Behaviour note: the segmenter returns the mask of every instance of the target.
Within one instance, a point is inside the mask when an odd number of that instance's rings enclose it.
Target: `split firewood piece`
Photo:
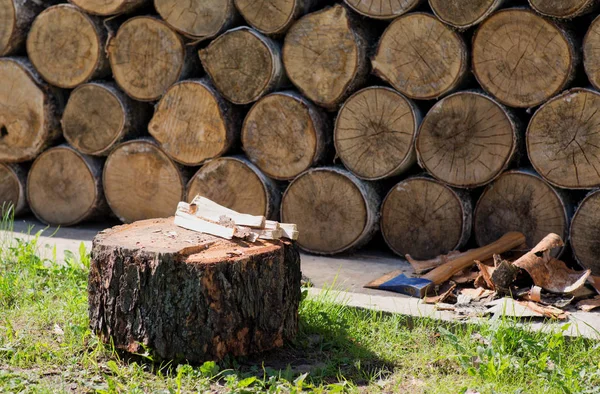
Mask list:
[[[308,12],[314,6],[321,2],[317,0],[235,0],[235,4],[242,17],[253,27],[264,34],[275,36],[279,36],[286,32],[291,25],[295,22],[297,18]]]
[[[410,98],[424,100],[435,99],[459,87],[467,74],[468,68],[468,50],[463,38],[431,14],[419,12],[405,15],[394,20],[385,31],[380,40],[376,54],[372,61],[373,73],[390,83],[396,89]]]
[[[445,302],[456,288],[458,284],[451,282],[447,282],[447,284],[441,287],[439,291],[439,295],[434,296],[430,296],[423,298],[423,303],[428,304],[434,304],[441,303]]]
[[[598,3],[598,0],[529,0],[529,3],[534,10],[543,15],[551,18],[568,19],[572,19],[578,16],[591,12]]]
[[[571,39],[567,34],[553,22],[538,15],[530,9],[510,8],[497,11],[482,23],[473,36],[473,45],[472,62],[473,72],[482,87],[505,105],[521,108],[527,108],[539,105],[565,88],[574,77],[578,58]],[[524,42],[530,43],[523,47]]]
[[[232,26],[240,18],[234,6],[234,0],[190,0],[186,1],[176,0],[154,0],[154,5],[157,11],[160,15],[171,27],[184,35],[197,40],[205,40],[215,37]]]
[[[467,0],[459,1],[437,0],[429,0],[429,5],[436,16],[442,21],[462,31],[480,23],[505,3],[505,0]]]
[[[208,199],[201,196],[196,196],[190,204],[181,201],[178,206],[178,210],[194,215],[198,217],[202,217],[214,221],[219,221],[221,216],[224,216],[231,219],[235,225],[260,228],[264,227],[266,221],[264,216],[256,216],[239,213],[224,207]]]
[[[104,16],[124,14],[134,10],[149,2],[149,0],[104,0],[100,1],[96,0],[68,0],[73,4],[87,12],[87,13]]]
[[[535,312],[540,314],[545,317],[558,320],[564,320],[568,318],[568,312],[566,312],[561,309],[551,306],[544,306],[534,302],[530,301],[517,301],[517,303]]]
[[[16,164],[0,163],[0,220],[4,215],[8,214],[15,217],[27,211],[26,186],[28,173],[25,166]]]
[[[283,237],[293,240],[298,240],[299,232],[296,224],[286,223],[280,223],[272,221],[267,220],[265,225],[265,229],[273,229],[271,230],[281,229]]]
[[[600,296],[596,296],[595,298],[586,300],[582,300],[580,301],[576,304],[577,308],[578,308],[585,312],[589,312],[596,308],[600,307]]]
[[[580,204],[572,220],[570,231],[570,242],[575,257],[578,263],[584,268],[591,269],[593,275],[600,275],[600,261],[597,256],[600,250],[600,228],[598,224],[600,223],[600,190],[595,190],[586,196]],[[600,290],[600,277],[590,277],[590,282],[595,282],[595,287]]]
[[[480,275],[474,282],[475,286],[480,287],[489,288],[487,289],[495,290],[495,285],[492,279],[492,276],[496,268],[486,265],[479,261],[475,261],[477,266],[480,271]]]
[[[446,263],[469,252],[452,251],[445,255],[440,255],[432,259],[426,260],[417,260],[413,258],[409,253],[405,255],[406,260],[410,263],[416,275],[417,274],[422,274],[428,271]]]
[[[584,285],[587,279],[591,275],[591,270],[581,271],[575,271],[568,268],[564,262],[550,256],[550,250],[564,246],[562,239],[557,234],[549,234],[529,252],[514,262],[514,266],[526,270],[532,278],[535,284],[552,293],[572,293]]]
[[[414,9],[420,5],[424,0],[404,0],[400,1],[380,0],[373,0],[369,2],[362,0],[344,0],[346,4],[358,13],[364,16],[376,19],[380,19],[384,20],[393,19]]]
[[[227,227],[205,220],[193,215],[185,215],[178,212],[175,217],[174,223],[179,226],[191,230],[221,237],[227,239],[233,239],[235,232],[235,227]]]

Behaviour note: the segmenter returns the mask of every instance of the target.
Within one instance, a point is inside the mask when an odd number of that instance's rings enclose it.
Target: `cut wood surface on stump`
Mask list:
[[[472,71],[483,88],[494,96],[502,103],[513,107],[526,108],[537,106],[556,94],[566,87],[573,77],[578,58],[568,35],[555,24],[527,9],[513,8],[498,11],[482,23],[473,36]]]
[[[570,231],[570,240],[574,255],[576,259],[582,267],[591,269],[593,275],[600,276],[600,261],[598,257],[600,253],[600,226],[597,224],[600,223],[600,190],[596,189],[586,196],[579,206],[572,220]]]
[[[469,91],[456,93],[443,99],[435,104],[424,118],[417,137],[416,148],[420,165],[436,178],[452,186],[463,188],[475,188],[489,183],[505,170],[514,156],[517,146],[517,126],[508,110],[484,94]]]
[[[535,113],[530,122],[527,132],[527,149],[530,160],[536,171],[550,183],[561,188],[580,189],[590,189],[600,186],[600,115],[600,93],[589,89],[576,88],[565,92],[547,102]]]
[[[535,173],[522,170],[513,170],[504,173],[486,188],[478,201],[474,215],[474,227],[475,239],[479,245],[485,245],[495,240],[508,231],[518,231],[526,235],[528,247],[533,247],[549,233],[554,233],[565,239],[568,233],[568,219],[571,213],[571,208],[558,192],[545,182]],[[555,255],[562,253],[562,247],[554,251]]]
[[[110,74],[110,67],[104,50],[108,33],[101,20],[95,17],[85,14],[81,9],[69,4],[60,4],[48,8],[37,16],[27,37],[27,53],[31,62],[43,78],[51,84],[63,88],[70,89],[92,79],[103,77]]]
[[[179,163],[190,166],[197,166],[209,159],[224,155],[239,138],[239,127],[242,119],[233,106],[222,97],[207,79],[194,79],[182,81],[170,87],[157,105],[153,117],[148,126],[148,130],[170,157]]]
[[[123,140],[140,134],[146,126],[149,116],[149,107],[134,101],[126,95],[112,82],[92,82],[79,86],[71,93],[63,114],[61,122],[64,136],[71,146],[84,154],[104,156],[108,154],[112,148]]]
[[[69,2],[77,6],[86,12],[92,14],[104,16],[123,14],[132,11],[150,1],[148,0],[69,0]]]
[[[38,75],[31,64],[24,58],[0,58],[0,122],[0,162],[22,162],[32,160],[59,138],[61,134],[59,121],[60,105],[53,91]]]
[[[431,14],[419,12],[405,15],[394,20],[385,31],[380,39],[376,54],[372,61],[373,73],[389,83],[400,92],[411,98],[424,100],[437,98],[449,92],[458,88],[465,77],[468,69],[468,51],[465,43],[460,35],[441,22]]]
[[[21,165],[13,164],[4,164],[0,163],[0,218],[9,213],[16,217],[18,216],[27,210],[26,184],[27,182],[27,169]]]
[[[429,4],[433,12],[441,21],[454,27],[460,30],[464,30],[478,24],[490,15],[504,4],[506,0],[429,0]]]
[[[381,200],[377,192],[371,184],[361,180],[345,169],[334,167],[325,167],[309,170],[296,178],[284,193],[281,206],[281,217],[283,222],[293,223],[297,224],[299,233],[298,246],[310,253],[329,255],[344,252],[362,246],[368,242],[377,230],[380,204]]]
[[[260,99],[249,111],[244,121],[241,136],[243,148],[250,160],[255,164],[269,177],[280,180],[290,180],[311,167],[325,160],[328,154],[331,143],[331,134],[329,121],[322,110],[294,91],[285,91],[271,94]]]
[[[191,201],[197,195],[205,197],[217,203],[240,213],[264,216],[268,218],[275,218],[280,202],[280,192],[276,184],[268,178],[253,164],[248,160],[239,156],[214,159],[208,162],[202,167],[198,171],[190,180],[187,187],[187,201]]]
[[[318,0],[235,0],[235,5],[246,22],[259,31],[268,35],[280,35],[286,32],[296,19],[307,12],[313,5],[318,3]]]
[[[234,6],[234,0],[190,0],[186,1],[176,0],[154,0],[154,5],[157,11],[164,20],[173,28],[188,37],[199,40],[208,39],[216,36],[233,25],[236,21],[238,15]]]
[[[301,296],[300,285],[301,277],[299,253],[294,245],[287,241],[259,241],[255,243],[234,242],[176,227],[172,218],[141,221],[103,231],[94,239],[89,279],[89,315],[91,328],[103,342],[132,353],[139,353],[150,347],[159,359],[174,359],[196,363],[211,360],[220,360],[227,356],[243,356],[283,346],[284,342],[294,338],[298,329],[298,308]]]
[[[598,0],[529,0],[529,3],[534,10],[545,16],[564,19],[570,19],[584,14],[593,10],[598,3]]]
[[[6,56],[20,52],[25,43],[28,32],[35,17],[46,7],[59,0],[49,0],[45,1],[39,0],[34,1],[22,0],[0,0],[0,56]]]
[[[430,259],[465,246],[471,234],[472,212],[472,203],[469,196],[463,191],[455,190],[436,180],[426,177],[419,176],[407,179],[394,186],[384,200],[381,210],[381,230],[387,244],[393,251],[401,256],[409,255],[415,259]]]
[[[589,81],[596,89],[600,89],[600,16],[591,23],[587,32],[584,38],[582,47],[583,51],[584,67]]]
[[[421,4],[424,0],[372,0],[368,1],[362,0],[344,0],[346,4],[359,14],[372,18],[379,19],[392,19],[398,16],[406,13],[414,9]]]
[[[239,27],[226,32],[213,41],[208,47],[199,51],[200,59],[204,68],[211,78],[215,86],[223,96],[233,103],[238,104],[248,104],[255,101],[264,95],[276,90],[287,81],[281,58],[281,51],[278,43],[256,31],[247,27]]]
[[[114,149],[108,157],[105,164],[103,176],[104,189],[108,203],[117,217],[124,222],[133,222],[137,220],[152,218],[169,217],[175,213],[178,203],[183,200],[185,189],[185,178],[177,165],[150,139],[139,139],[125,142]]]
[[[416,161],[414,143],[421,120],[421,113],[414,103],[394,90],[386,87],[375,86],[366,88],[355,93],[342,105],[336,120],[334,138],[337,154],[347,168],[360,178],[370,180],[375,180],[401,174],[413,165]]]
[[[73,225],[108,212],[102,188],[102,160],[94,157],[83,155],[67,145],[62,145],[50,149],[41,154],[32,165],[27,181],[27,196],[30,207],[37,218],[44,223],[51,225]]]
[[[367,58],[367,38],[362,30],[354,20],[354,16],[342,6],[338,4],[304,16],[291,27],[285,38],[283,49],[283,60],[287,74],[293,84],[308,98],[317,104],[331,110],[336,109],[338,104],[364,83],[369,69]]]

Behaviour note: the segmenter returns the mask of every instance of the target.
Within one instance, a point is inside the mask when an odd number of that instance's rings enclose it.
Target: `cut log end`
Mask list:
[[[430,7],[437,17],[442,21],[458,29],[463,30],[473,26],[481,22],[502,5],[505,0],[475,0],[459,1],[437,0],[429,0]]]
[[[20,44],[14,41],[20,38],[15,37],[17,26],[17,15],[14,2],[13,0],[0,0],[0,56],[4,56],[8,54]]]
[[[180,0],[154,0],[154,4],[157,11],[160,15],[171,27],[185,35],[197,39],[208,39],[216,36],[221,32],[229,27],[235,20],[236,13],[233,0],[191,0],[184,2]]]
[[[359,14],[372,18],[379,19],[385,19],[383,20],[391,19],[404,14],[416,8],[423,0],[404,0],[400,1],[378,0],[374,0],[369,2],[362,0],[344,0],[346,4]]]
[[[600,17],[597,17],[590,25],[583,42],[583,51],[584,67],[587,75],[590,82],[596,89],[600,89]]]
[[[376,192],[371,185],[357,178],[349,172],[340,168],[326,167],[309,170],[295,179],[290,185],[284,194],[282,201],[281,210],[282,221],[297,224],[299,233],[298,243],[301,248],[312,253],[329,255],[348,251],[366,244],[377,230],[377,225],[380,199]]]
[[[416,148],[421,166],[436,178],[452,186],[463,188],[473,188],[485,185],[497,177],[510,163],[517,147],[517,132],[515,124],[506,110],[494,100],[482,94],[474,92],[461,92],[447,97],[435,104],[423,120],[417,140]]]
[[[527,108],[539,105],[563,89],[570,81],[573,76],[577,58],[567,35],[552,22],[541,17],[530,10],[522,9],[505,9],[495,13],[480,25],[473,38],[473,71],[481,86],[504,104],[514,107]],[[507,40],[507,34],[512,38]]]
[[[592,275],[600,276],[600,261],[597,259],[600,254],[600,228],[597,223],[600,223],[600,190],[596,190],[591,193],[582,201],[573,218],[570,230],[570,240],[572,249],[576,259],[582,267],[592,270]]]
[[[395,19],[385,31],[379,42],[376,54],[372,61],[373,72],[388,82],[402,93],[411,98],[418,99],[435,99],[457,88],[461,83],[466,75],[468,63],[468,56],[466,44],[460,35],[445,25],[432,15],[425,13],[412,13]]]
[[[133,222],[137,220],[172,216],[176,212],[177,204],[183,199],[185,183],[180,170],[168,156],[153,142],[149,140],[142,139],[125,142],[113,150],[106,160],[103,177],[104,189],[108,203],[117,217],[124,222]]]
[[[351,96],[342,106],[336,121],[334,139],[337,153],[346,167],[359,177],[368,180],[375,180],[401,174],[415,163],[414,142],[421,119],[420,112],[413,103],[392,89],[384,87],[369,87],[358,92]]]
[[[381,211],[381,230],[387,244],[393,251],[401,256],[408,254],[415,259],[430,259],[457,249],[463,247],[469,239],[471,233],[472,205],[470,199],[460,191],[456,191],[438,181],[423,177],[413,177],[399,183],[391,190],[385,199]]]
[[[290,26],[298,15],[305,11],[305,3],[312,0],[235,0],[235,5],[247,23],[259,31],[268,35],[278,35],[284,33]]]
[[[584,14],[592,10],[597,1],[595,0],[528,0],[531,7],[539,13],[545,16],[563,19],[570,19]]]
[[[129,12],[145,4],[149,0],[105,0],[101,1],[95,0],[68,0],[73,4],[84,10],[86,12],[92,14],[104,16],[123,14],[124,13]]]
[[[27,172],[25,168],[18,165],[10,164],[4,164],[0,163],[0,219],[5,215],[13,215],[16,217],[25,211],[27,207],[26,194],[26,186]]]

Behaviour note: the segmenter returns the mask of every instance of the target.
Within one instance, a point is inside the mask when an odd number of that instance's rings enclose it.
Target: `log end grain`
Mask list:
[[[461,0],[457,1],[439,0],[429,0],[429,5],[434,13],[441,21],[461,30],[466,29],[480,23],[503,4],[505,0]]]
[[[183,34],[192,38],[199,39],[206,39],[214,37],[224,30],[232,23],[235,18],[235,9],[233,0],[190,0],[186,1],[176,0],[154,0],[155,7],[160,16],[173,28]]]
[[[372,18],[379,19],[385,19],[383,20],[391,19],[404,14],[416,8],[423,0],[404,0],[400,1],[378,0],[369,1],[359,0],[344,0],[346,4],[359,14]]]
[[[0,218],[7,214],[17,216],[24,212],[27,208],[26,193],[26,185],[27,173],[25,168],[17,165],[0,163]]]
[[[13,42],[17,27],[17,16],[15,6],[13,0],[0,0],[0,56],[4,56],[10,53],[14,48],[14,44]]]
[[[600,254],[600,226],[597,224],[600,223],[600,190],[595,190],[588,195],[580,204],[572,220],[570,231],[570,241],[573,252],[576,259],[582,267],[592,270],[592,275],[600,276],[600,262],[598,258]]]
[[[296,17],[306,9],[305,4],[311,0],[235,0],[235,5],[246,22],[259,31],[268,35],[278,35],[284,33],[294,21]]]
[[[528,0],[531,7],[539,13],[545,16],[563,19],[571,19],[591,11],[596,3],[596,0]]]
[[[143,5],[148,0],[104,0],[100,1],[96,0],[69,0],[69,2],[77,6],[87,12],[91,14],[104,16],[115,15],[129,12]]]
[[[590,25],[583,42],[583,60],[586,73],[590,82],[596,89],[600,89],[600,17],[597,17]]]

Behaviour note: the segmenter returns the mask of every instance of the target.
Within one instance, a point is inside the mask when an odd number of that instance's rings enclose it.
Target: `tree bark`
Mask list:
[[[235,0],[235,4],[238,10],[247,23],[257,30],[266,35],[279,36],[283,35],[296,20],[301,16],[305,14],[314,6],[318,4],[318,0]]]
[[[433,12],[441,21],[451,26],[460,30],[465,30],[480,23],[484,20],[504,4],[506,0],[460,0],[456,1],[440,0],[429,0],[429,4]]]
[[[59,0],[37,0],[33,1],[25,0],[0,0],[0,56],[5,56],[14,55],[20,53],[24,46],[31,25],[36,16],[45,8],[57,2]]]
[[[598,0],[529,0],[529,3],[534,10],[543,15],[549,17],[563,19],[571,19],[576,17],[593,11],[598,4]]]
[[[384,20],[393,19],[410,11],[413,10],[421,4],[424,0],[412,0],[394,1],[394,2],[387,0],[375,0],[368,2],[361,0],[344,0],[345,3],[358,13],[364,16],[377,19],[382,19]]]
[[[17,217],[28,210],[27,198],[26,197],[27,170],[24,166],[16,164],[4,164],[0,163],[0,216],[3,217],[6,215]]]
[[[298,308],[300,300],[300,257],[294,244],[288,241],[260,241],[250,244],[234,242],[176,227],[171,219],[143,221],[103,231],[94,239],[88,287],[90,326],[103,342],[132,353],[140,353],[149,348],[157,359],[173,359],[195,363],[211,360],[219,361],[226,356],[243,356],[276,348],[295,337],[298,329]],[[178,234],[173,239],[166,236],[173,233]]]
[[[570,231],[570,243],[575,257],[578,263],[584,268],[593,270],[591,275],[600,276],[600,261],[598,257],[600,254],[600,228],[598,225],[600,218],[600,190],[596,189],[588,194],[580,204],[572,220]]]
[[[69,2],[77,6],[90,14],[105,16],[124,14],[132,11],[140,7],[149,2],[149,0],[106,0],[102,1],[94,0],[69,0]]]

